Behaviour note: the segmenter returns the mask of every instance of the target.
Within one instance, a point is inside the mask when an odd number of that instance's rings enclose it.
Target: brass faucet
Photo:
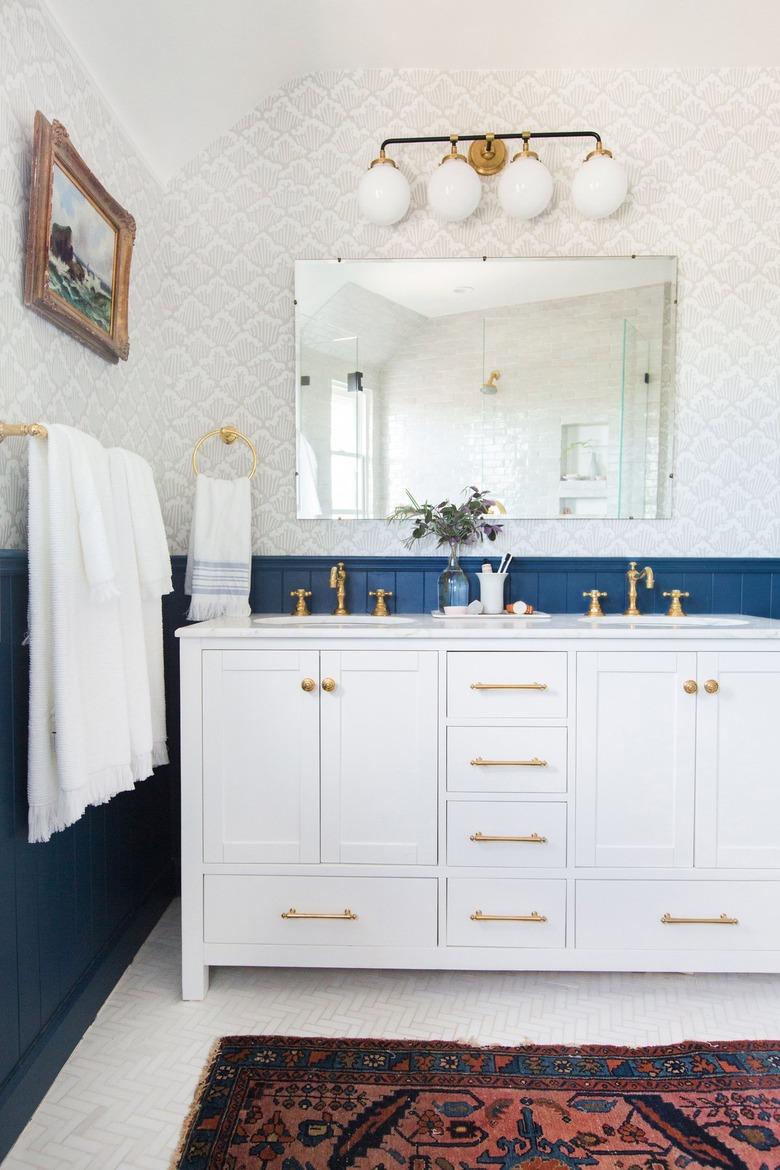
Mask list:
[[[307,599],[312,596],[312,592],[303,588],[290,591],[290,596],[297,599],[295,606],[292,612],[294,616],[311,616],[307,603]]]
[[[349,616],[349,611],[346,606],[346,570],[343,562],[339,562],[331,568],[329,582],[330,588],[337,590],[337,605],[333,612],[335,616]]]
[[[645,566],[641,571],[637,570],[637,561],[631,561],[626,575],[628,584],[628,603],[624,616],[640,616],[640,611],[637,605],[637,587],[639,580],[645,579],[646,589],[652,589],[654,585],[654,572],[650,566]]]

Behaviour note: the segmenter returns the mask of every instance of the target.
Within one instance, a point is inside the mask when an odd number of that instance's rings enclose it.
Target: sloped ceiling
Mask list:
[[[368,67],[511,68],[554,66],[616,67],[780,64],[780,2],[772,0],[597,0],[589,5],[579,0],[328,0],[113,0],[99,5],[92,0],[44,0],[51,13],[88,68],[157,177],[164,182],[208,144],[285,82],[314,71]]]

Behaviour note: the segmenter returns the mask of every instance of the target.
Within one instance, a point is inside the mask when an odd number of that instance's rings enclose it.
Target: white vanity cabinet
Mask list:
[[[726,869],[780,867],[780,652],[700,652],[697,675],[702,681],[697,702],[697,776],[695,864]]]
[[[696,652],[643,650],[580,652],[577,657],[577,804],[576,861],[579,866],[665,867],[693,865],[696,725],[696,694],[687,694],[685,687],[697,687]]]
[[[247,649],[205,649],[202,654],[203,856],[206,862],[318,862],[320,857],[319,712],[319,655],[315,650]],[[302,681],[311,680],[311,691],[302,690]]]
[[[320,714],[321,760],[321,858],[322,862],[379,865],[434,865],[437,859],[438,657],[434,651],[394,650],[354,650],[321,652],[322,680],[331,679],[333,691],[321,691]]]
[[[435,864],[437,837],[437,656],[435,652],[258,650],[204,650],[201,661],[203,686],[202,726],[203,766],[204,860],[208,862],[408,864]]]
[[[576,861],[578,866],[736,868],[774,868],[780,866],[780,653],[764,651],[714,653],[705,651],[655,652],[648,650],[578,653],[577,778],[578,795]]]
[[[410,621],[220,620],[181,630],[183,992],[187,999],[205,995],[210,965],[243,965],[480,969],[780,971],[780,622],[741,618],[714,628],[659,621],[622,628],[571,617],[443,623],[421,616]]]

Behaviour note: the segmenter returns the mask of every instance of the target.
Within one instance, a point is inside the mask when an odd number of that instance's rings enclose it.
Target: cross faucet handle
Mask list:
[[[369,597],[375,597],[376,601],[372,616],[379,617],[390,616],[390,612],[387,606],[385,599],[394,595],[391,591],[379,588],[374,591],[369,591]]]
[[[603,610],[601,606],[600,599],[608,596],[607,592],[595,589],[583,592],[582,596],[590,599],[590,604],[586,616],[591,617],[597,617],[604,616]]]
[[[672,617],[681,617],[685,615],[681,602],[681,598],[689,598],[690,594],[689,592],[676,589],[667,592],[663,592],[662,596],[670,599],[670,603],[667,612],[667,616]]]
[[[295,607],[293,611],[293,616],[310,616],[310,611],[308,607],[306,599],[312,596],[312,591],[302,588],[290,591],[290,596],[297,599]]]

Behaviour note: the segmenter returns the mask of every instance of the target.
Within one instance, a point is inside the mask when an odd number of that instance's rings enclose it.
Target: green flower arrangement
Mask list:
[[[464,489],[465,501],[459,505],[447,500],[435,505],[426,502],[418,503],[407,489],[406,494],[411,503],[398,506],[387,519],[393,522],[408,521],[412,523],[411,533],[403,542],[405,548],[412,548],[416,541],[432,537],[436,539],[438,547],[474,544],[486,540],[495,541],[502,529],[502,524],[495,521],[491,511],[497,501],[488,497],[488,493],[472,486]]]

